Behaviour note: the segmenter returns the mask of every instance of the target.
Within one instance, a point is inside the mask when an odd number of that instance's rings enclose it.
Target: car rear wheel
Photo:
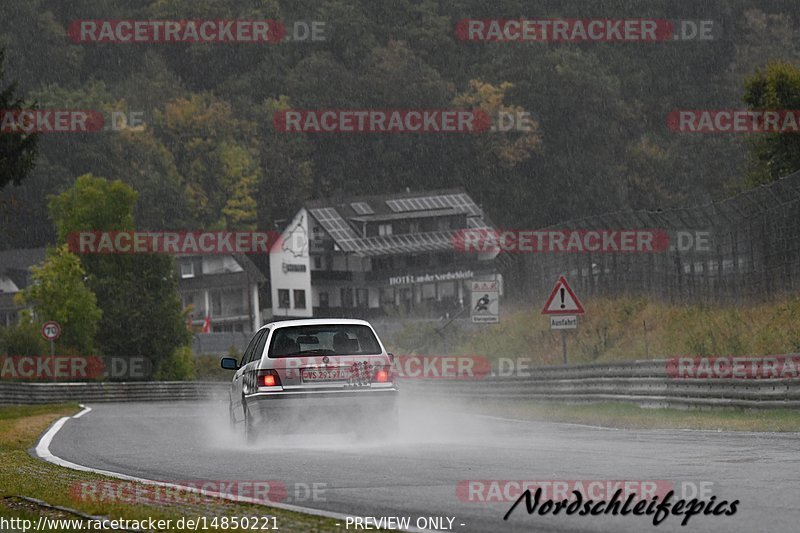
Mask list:
[[[246,444],[251,445],[256,442],[258,437],[254,422],[252,416],[249,411],[246,404],[243,404],[244,408],[243,435]]]

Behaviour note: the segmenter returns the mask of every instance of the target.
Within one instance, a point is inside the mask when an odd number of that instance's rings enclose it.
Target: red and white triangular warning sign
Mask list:
[[[564,276],[560,276],[542,311],[542,314],[585,314],[584,308],[573,291]]]

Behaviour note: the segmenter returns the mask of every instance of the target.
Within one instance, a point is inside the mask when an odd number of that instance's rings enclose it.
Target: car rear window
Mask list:
[[[377,355],[381,353],[380,345],[372,329],[367,326],[360,325],[337,324],[333,325],[294,326],[278,328],[271,339],[268,356],[275,358],[314,355]]]

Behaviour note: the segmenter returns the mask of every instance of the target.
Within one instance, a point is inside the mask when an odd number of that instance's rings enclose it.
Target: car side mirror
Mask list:
[[[220,362],[221,368],[229,370],[238,370],[239,366],[235,358],[227,357],[223,357]]]

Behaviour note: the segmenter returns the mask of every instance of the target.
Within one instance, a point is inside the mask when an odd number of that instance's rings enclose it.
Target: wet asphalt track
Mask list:
[[[392,442],[362,442],[353,434],[288,433],[251,447],[243,446],[228,429],[226,403],[189,403],[95,404],[86,416],[68,421],[49,446],[54,455],[78,464],[149,479],[176,482],[190,480],[280,480],[288,488],[286,503],[361,516],[410,516],[413,524],[418,517],[454,516],[453,531],[682,531],[687,532],[706,531],[798,531],[800,527],[800,434],[745,434],[712,432],[611,430],[572,425],[512,421],[432,409],[423,401],[416,405],[403,405],[401,435]],[[739,511],[732,517],[695,516],[682,528],[678,517],[671,516],[656,528],[649,517],[580,517],[527,515],[523,503],[506,523],[502,518],[511,503],[473,503],[461,501],[455,491],[461,480],[509,480],[670,480],[680,492],[681,482],[712,483],[717,500],[740,500]],[[324,483],[323,499],[305,500],[303,487]]]

